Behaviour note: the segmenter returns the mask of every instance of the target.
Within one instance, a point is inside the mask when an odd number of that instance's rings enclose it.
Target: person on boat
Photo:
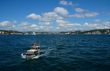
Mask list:
[[[39,44],[38,46],[35,42],[32,46],[33,49],[39,49]]]
[[[39,51],[40,47],[39,49],[40,46],[38,44],[34,43],[32,46],[32,49],[38,50],[34,53],[37,54],[39,54],[40,49]]]

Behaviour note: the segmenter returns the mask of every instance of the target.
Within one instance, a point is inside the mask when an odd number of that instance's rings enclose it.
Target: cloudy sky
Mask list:
[[[0,0],[0,30],[10,30],[27,31],[65,31],[84,30],[99,29],[110,28],[110,0]]]

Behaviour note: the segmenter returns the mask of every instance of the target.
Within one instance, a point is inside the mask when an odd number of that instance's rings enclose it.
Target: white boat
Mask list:
[[[26,52],[21,54],[21,57],[24,59],[30,59],[39,58],[40,56],[40,51],[39,47],[41,46],[34,44],[31,49],[27,50]]]

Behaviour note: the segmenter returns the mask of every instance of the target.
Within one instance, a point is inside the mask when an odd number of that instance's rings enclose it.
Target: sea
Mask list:
[[[47,34],[49,35],[44,34],[42,35],[0,35],[0,71],[110,71],[110,35],[65,35]],[[40,49],[45,51],[45,53],[40,57],[36,59],[29,59],[29,60],[21,58],[21,53],[26,52],[26,50],[30,49],[33,43],[35,43],[36,42],[40,44]]]

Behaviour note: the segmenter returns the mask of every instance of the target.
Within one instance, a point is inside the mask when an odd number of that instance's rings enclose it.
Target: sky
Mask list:
[[[9,30],[26,31],[69,31],[84,30],[101,29],[110,29],[110,0],[0,0],[0,30]]]

